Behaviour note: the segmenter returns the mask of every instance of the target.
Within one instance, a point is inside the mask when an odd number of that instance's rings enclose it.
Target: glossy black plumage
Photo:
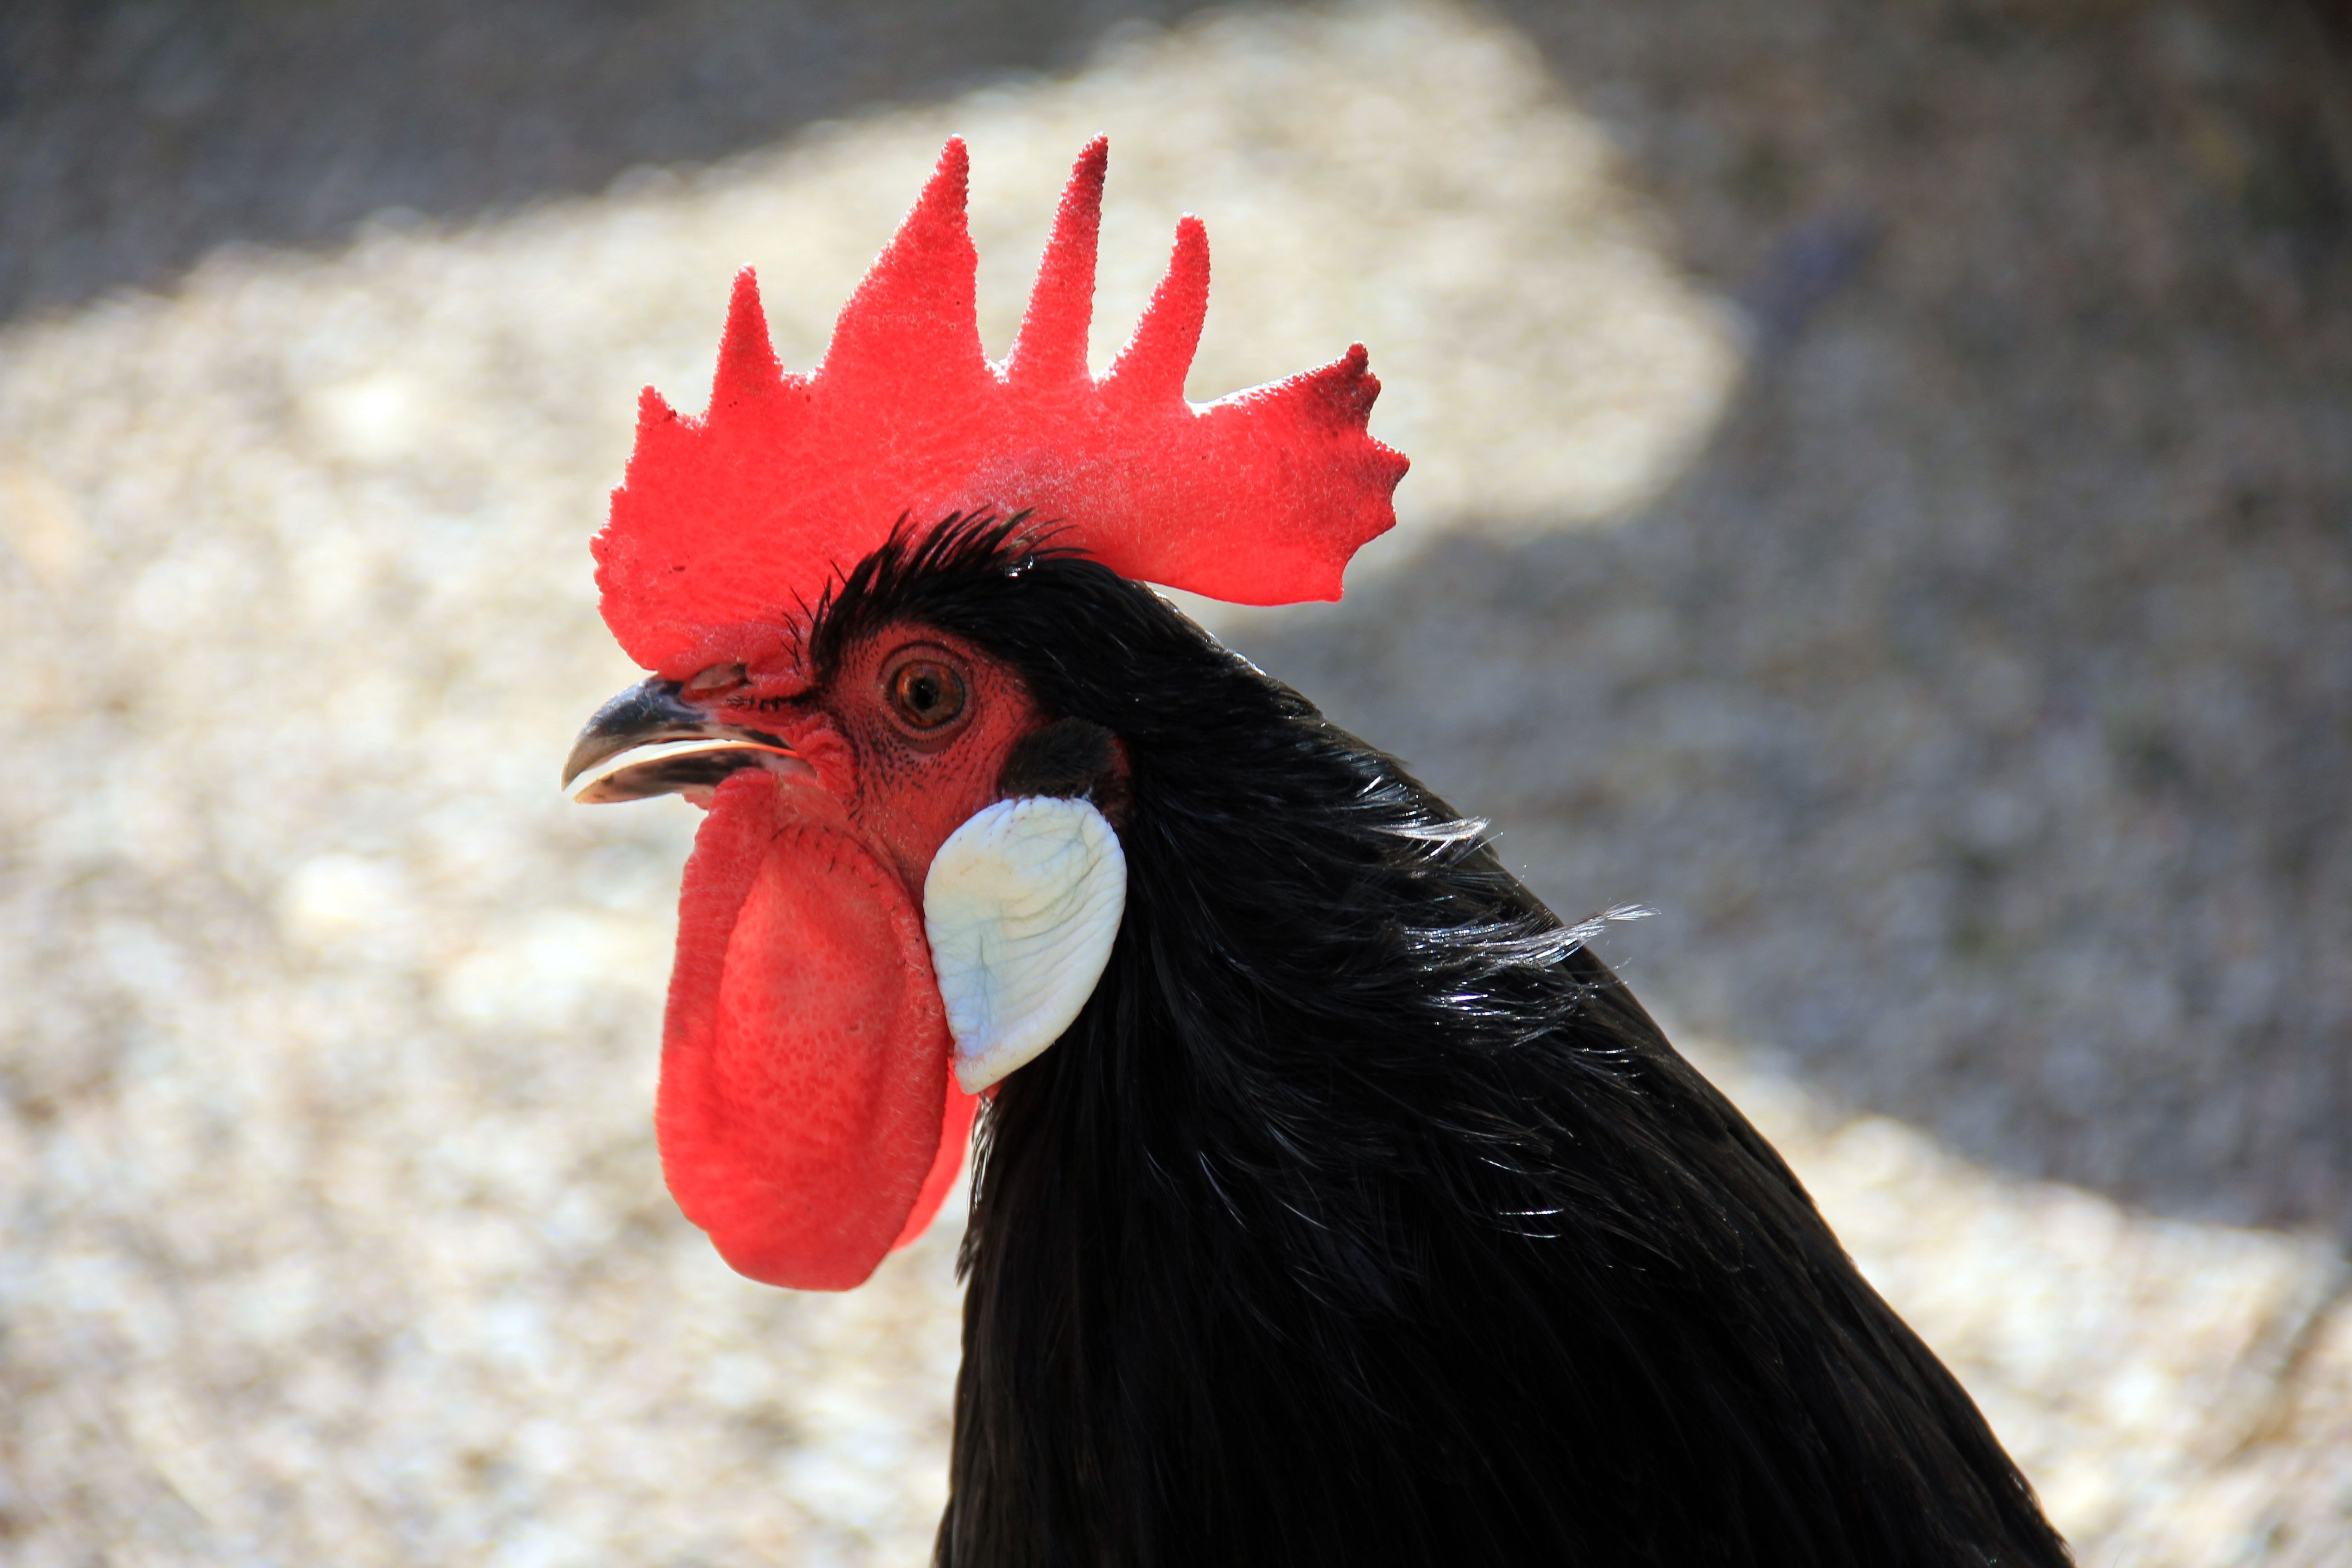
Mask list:
[[[2059,1564],[2067,1553],[1963,1390],[1855,1271],[1787,1167],[1738,1112],[1674,1051],[1633,997],[1438,799],[1146,591],[1084,560],[1024,552],[1013,524],[961,523],[886,548],[820,614],[816,658],[885,620],[955,632],[1019,668],[1047,710],[1118,734],[1133,768],[1121,831],[1130,873],[1127,917],[1103,983],[1067,1035],[1003,1084],[980,1133],[951,1486],[937,1554],[950,1567],[1243,1563]]]

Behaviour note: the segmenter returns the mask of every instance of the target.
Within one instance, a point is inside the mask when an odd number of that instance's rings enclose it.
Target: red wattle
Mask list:
[[[923,1199],[934,1212],[961,1163],[963,1136],[941,1150],[942,1128],[972,1114],[950,1082],[948,1033],[918,913],[895,876],[857,841],[835,801],[821,790],[748,769],[720,785],[686,869],[656,1110],[656,1130],[666,1179],[681,1209],[738,1272],[768,1284],[842,1290],[862,1283],[910,1226]]]
[[[893,1246],[893,1251],[906,1247],[919,1237],[938,1215],[961,1167],[981,1097],[966,1094],[950,1079],[945,1096],[945,1115],[939,1148],[929,1174],[926,1177],[906,1226]]]

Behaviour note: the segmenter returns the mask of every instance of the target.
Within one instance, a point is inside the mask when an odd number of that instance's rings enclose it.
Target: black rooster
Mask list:
[[[1083,352],[1103,150],[1080,160],[1017,348],[1002,372],[978,357],[959,144],[843,318],[822,371],[788,378],[774,363],[748,274],[739,286],[709,417],[685,421],[652,397],[600,552],[607,622],[655,677],[598,715],[572,756],[574,774],[650,741],[700,748],[616,766],[583,799],[682,792],[710,808],[686,878],[657,1121],[671,1190],[738,1269],[777,1284],[848,1288],[930,1219],[960,1162],[982,1091],[943,1568],[1423,1563],[1852,1568],[2063,1564],[2068,1552],[1965,1392],[1858,1274],[1787,1167],[1564,924],[1501,868],[1474,825],[1131,578],[1154,576],[1255,602],[1333,595],[1348,552],[1383,525],[1402,460],[1363,434],[1376,386],[1359,351],[1314,374],[1199,409],[1181,397],[1207,279],[1198,226],[1182,228],[1170,279],[1109,376],[1087,377]],[[927,508],[946,493],[964,508],[929,530],[869,530],[880,497]],[[971,509],[1011,491],[1048,498],[1040,519]]]

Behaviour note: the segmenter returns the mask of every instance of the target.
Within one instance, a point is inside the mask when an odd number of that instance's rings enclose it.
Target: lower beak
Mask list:
[[[602,773],[576,794],[582,804],[607,804],[678,793],[691,796],[710,790],[728,775],[749,766],[782,772],[809,772],[782,738],[751,727],[720,721],[682,700],[682,683],[652,677],[615,697],[601,708],[580,734],[563,767],[562,784],[567,790],[583,773],[624,754],[644,750],[648,754]]]

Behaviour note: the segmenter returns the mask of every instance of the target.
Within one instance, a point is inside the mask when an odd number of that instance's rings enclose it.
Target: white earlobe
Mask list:
[[[964,1091],[974,1094],[1039,1055],[1075,1020],[1102,975],[1123,915],[1127,870],[1118,836],[1101,813],[1087,800],[1030,796],[995,803],[968,819],[940,847],[927,876],[922,907],[932,962],[954,1044],[954,1071]]]

